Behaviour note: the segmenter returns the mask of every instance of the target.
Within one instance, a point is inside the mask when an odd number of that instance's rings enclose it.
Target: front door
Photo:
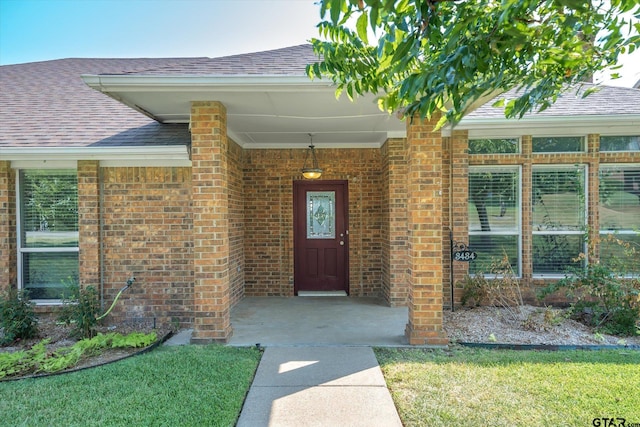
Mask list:
[[[348,291],[348,194],[347,181],[294,181],[294,289],[297,296],[300,291]]]

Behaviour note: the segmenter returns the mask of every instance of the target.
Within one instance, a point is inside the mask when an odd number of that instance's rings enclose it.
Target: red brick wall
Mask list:
[[[407,178],[408,172],[406,139],[390,139],[381,147],[382,163],[381,177],[383,189],[381,236],[382,246],[382,284],[381,295],[390,306],[404,306],[407,302],[408,293],[407,258],[408,254],[407,217]]]
[[[16,213],[15,208],[16,204],[15,185],[16,176],[15,172],[10,166],[10,162],[6,161],[0,161],[0,295],[11,288],[15,288],[17,284],[17,259]]]
[[[245,224],[244,203],[243,170],[243,151],[241,147],[229,140],[228,163],[229,230],[229,248],[230,303],[232,307],[244,297],[244,266],[245,262],[244,255]]]
[[[109,306],[129,277],[135,276],[137,280],[133,286],[122,295],[110,316],[113,320],[150,321],[155,317],[160,323],[180,322],[183,327],[192,324],[193,296],[193,260],[191,196],[191,168],[137,167],[120,167],[102,169],[103,189],[104,284],[105,304]]]
[[[300,171],[304,162],[305,150],[282,149],[278,150],[245,150],[244,174],[245,218],[245,294],[249,296],[293,296],[293,180],[302,179]],[[317,153],[320,166],[324,171],[321,179],[334,180],[349,180],[350,292],[354,296],[378,296],[381,290],[382,216],[381,210],[382,200],[381,156],[379,149],[326,149],[318,148]]]
[[[79,161],[77,166],[78,186],[78,203],[79,257],[79,284],[81,288],[92,286],[96,289],[100,289],[100,212],[99,189],[99,161]]]

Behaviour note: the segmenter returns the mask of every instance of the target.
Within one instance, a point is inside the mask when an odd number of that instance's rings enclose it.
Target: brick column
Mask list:
[[[600,135],[596,134],[590,134],[587,136],[588,168],[587,211],[589,247],[587,249],[587,255],[592,256],[599,260],[599,254],[600,238],[599,231],[600,226],[599,215],[599,192],[600,184],[599,180],[600,160],[599,155]],[[588,260],[592,262],[596,260]]]
[[[391,139],[387,141],[388,151],[388,161],[389,225],[389,292],[388,303],[392,306],[406,306],[408,296],[407,257],[407,174],[408,170],[407,161],[407,142],[403,139]]]
[[[99,217],[100,213],[99,198],[99,161],[78,161],[77,175],[78,179],[78,216],[79,238],[79,285],[83,288],[87,286],[94,286],[97,291],[100,286],[100,222]]]
[[[521,273],[522,277],[522,285],[533,290],[533,245],[532,234],[533,230],[532,226],[533,222],[532,189],[532,135],[523,135],[521,138],[522,167],[521,176],[521,187],[522,191],[521,198],[522,203],[521,212],[521,234],[522,238],[521,261],[522,269]]]
[[[16,221],[16,215],[15,208],[16,204],[15,191],[15,173],[11,166],[9,161],[0,161],[0,294],[16,287],[17,274]]]
[[[233,332],[230,323],[229,227],[228,178],[228,149],[226,115],[226,108],[219,102],[193,102],[191,109],[191,133],[193,226],[194,280],[194,333],[192,339],[193,343],[226,342]]]
[[[451,138],[451,185],[450,189],[452,198],[451,205],[451,224],[453,232],[453,241],[460,242],[469,243],[468,222],[469,215],[468,210],[468,200],[469,196],[468,191],[469,184],[468,180],[469,170],[468,137],[468,131],[453,130]],[[454,269],[454,274],[453,278],[454,284],[461,283],[468,273],[469,263],[465,262],[453,262],[451,259],[451,249],[449,246],[446,260],[450,267]],[[460,305],[461,293],[461,289],[457,290],[454,286],[454,305]],[[449,283],[450,278],[446,277],[444,282]],[[447,241],[450,236],[445,236]]]
[[[430,120],[421,120],[419,116],[407,121],[408,157],[408,186],[409,280],[410,285],[408,306],[409,310],[409,320],[405,332],[410,345],[447,345],[448,340],[443,330],[443,292],[442,217],[443,213],[442,198],[442,137],[440,131],[434,131],[434,126],[440,118],[440,114],[434,114]]]

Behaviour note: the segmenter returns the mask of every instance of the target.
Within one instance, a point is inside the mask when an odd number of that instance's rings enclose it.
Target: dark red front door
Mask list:
[[[295,181],[294,187],[294,287],[296,295],[301,291],[348,291],[348,196],[347,181]]]

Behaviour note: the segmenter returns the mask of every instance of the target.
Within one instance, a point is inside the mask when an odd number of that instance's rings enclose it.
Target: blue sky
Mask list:
[[[212,57],[265,50],[301,44],[318,35],[315,26],[319,20],[319,7],[314,4],[314,0],[0,0],[0,65],[72,57],[174,57],[205,56]]]
[[[0,65],[73,57],[178,57],[201,56],[213,57],[272,49],[301,44],[318,35],[315,26],[319,20],[319,9],[313,0],[0,0]],[[640,50],[624,60],[625,66],[620,73],[625,77],[610,83],[622,86],[632,86],[640,77]]]

